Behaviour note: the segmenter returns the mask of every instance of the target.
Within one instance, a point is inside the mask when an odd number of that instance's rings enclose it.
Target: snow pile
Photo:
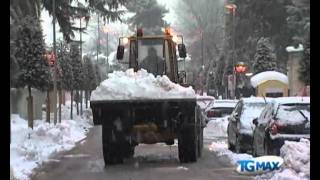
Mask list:
[[[304,49],[302,44],[298,44],[300,45],[296,48],[294,46],[290,46],[286,47],[286,51],[289,52],[297,52],[305,50]]]
[[[290,179],[295,180],[299,180],[310,179],[310,141],[306,139],[300,139],[300,142],[289,141],[285,141],[285,144],[281,147],[280,151],[280,155],[284,160],[284,164],[282,169],[278,171],[271,172],[260,176],[258,176],[254,179],[261,179],[284,180]]]
[[[158,76],[156,77],[152,74],[143,69],[138,71],[139,72],[134,72],[133,69],[128,69],[126,72],[118,71],[108,74],[108,78],[104,81],[92,92],[91,97],[91,101],[107,100],[142,99],[154,99],[187,98],[196,98],[194,90],[190,87],[186,88],[172,82],[170,80],[167,76]]]
[[[204,136],[207,139],[215,139],[217,137],[227,137],[227,133],[228,119],[229,116],[226,116],[222,118],[219,118],[209,121],[207,125],[203,130]]]
[[[83,119],[77,116],[74,117],[75,120],[66,120],[62,119],[62,122],[56,125],[47,123],[43,120],[34,120],[34,130],[28,129],[28,125],[26,120],[22,119],[19,115],[13,114],[11,117],[11,133],[10,156],[10,166],[12,169],[12,173],[15,179],[29,179],[29,177],[32,173],[33,169],[36,168],[46,161],[53,155],[61,151],[69,150],[73,148],[77,142],[85,138],[89,128],[91,127],[87,119]],[[68,115],[64,114],[66,108],[64,105],[62,113],[63,117]]]
[[[252,77],[251,78],[251,83],[253,87],[256,87],[261,84],[267,81],[272,80],[276,80],[281,82],[285,84],[288,84],[288,77],[286,75],[279,72],[273,71],[266,71],[257,74]]]
[[[301,176],[304,177],[310,177],[310,141],[306,139],[300,139],[300,142],[286,141],[285,142],[285,143],[280,150],[280,154],[282,158],[283,157],[286,167],[292,169]]]
[[[233,151],[228,150],[228,146],[226,142],[224,141],[219,141],[215,142],[212,142],[210,146],[209,145],[209,150],[216,153],[218,157],[219,156],[226,156],[232,165],[237,165],[237,161],[242,160],[248,160],[253,158],[252,155],[251,155],[244,153],[239,154],[235,153],[231,152]]]

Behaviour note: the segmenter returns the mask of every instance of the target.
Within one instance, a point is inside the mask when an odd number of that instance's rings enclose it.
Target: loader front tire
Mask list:
[[[179,159],[181,163],[197,162],[198,150],[198,139],[196,133],[196,129],[194,125],[193,126],[189,126],[185,127],[181,130],[180,131],[178,138],[178,143]]]

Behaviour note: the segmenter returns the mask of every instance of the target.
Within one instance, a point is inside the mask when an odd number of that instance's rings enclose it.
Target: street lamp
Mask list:
[[[57,67],[57,63],[54,63],[53,80],[53,92],[54,96],[53,101],[54,121],[54,125],[56,125],[57,121],[57,72],[56,74]],[[52,8],[53,22],[52,20],[53,26],[53,54],[55,57],[56,53],[56,33],[55,28],[56,16],[55,9],[56,5],[55,4],[55,0],[53,0],[52,3]]]
[[[234,4],[226,4],[225,7],[228,13],[232,13],[232,34],[233,40],[232,44],[233,48],[232,46],[233,51],[232,56],[232,67],[235,67],[234,60],[235,62],[235,14],[237,6]],[[233,71],[234,80],[234,84],[232,89],[233,95],[234,95],[236,84],[237,84],[235,71]]]
[[[106,33],[107,37],[106,35],[107,39],[107,43],[106,41],[107,49],[107,60],[108,72],[109,70],[109,58],[108,60],[109,56],[109,45],[108,47],[109,41],[109,32],[111,32],[111,30],[106,26],[103,27],[103,32]]]

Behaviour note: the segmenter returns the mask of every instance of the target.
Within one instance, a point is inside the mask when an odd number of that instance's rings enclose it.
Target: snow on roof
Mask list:
[[[126,100],[149,99],[164,99],[187,98],[196,98],[195,92],[191,86],[187,88],[181,86],[170,81],[170,80],[166,75],[156,77],[152,74],[143,69],[136,72],[131,68],[125,72],[121,71],[117,71],[108,74],[108,79],[104,80],[91,94],[91,101],[110,100]]]
[[[310,97],[303,97],[299,96],[296,96],[292,97],[280,97],[273,99],[274,103],[281,104],[288,104],[303,103],[309,104],[310,102]]]
[[[275,98],[272,98],[266,97],[264,101],[264,98],[262,97],[256,97],[252,96],[254,97],[242,98],[240,99],[245,103],[265,103],[265,100],[268,102],[270,102],[270,101]]]
[[[215,100],[212,106],[210,107],[227,107],[234,108],[236,105],[238,101],[236,100]]]
[[[253,87],[256,87],[261,84],[267,81],[272,80],[276,80],[281,82],[285,84],[288,84],[288,77],[284,74],[279,72],[273,71],[266,71],[257,74],[252,77],[251,78],[251,83]]]
[[[295,46],[290,46],[286,47],[286,51],[289,52],[297,52],[305,50],[304,49],[302,44],[299,44],[298,48],[293,47]]]
[[[197,101],[198,100],[214,100],[215,98],[216,97],[206,95],[202,96],[198,94],[196,96]]]

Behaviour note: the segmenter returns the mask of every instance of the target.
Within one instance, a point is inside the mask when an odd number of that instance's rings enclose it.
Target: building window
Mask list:
[[[266,93],[266,97],[275,97],[273,98],[279,97],[283,97],[283,93],[281,92],[273,92],[271,93]]]

